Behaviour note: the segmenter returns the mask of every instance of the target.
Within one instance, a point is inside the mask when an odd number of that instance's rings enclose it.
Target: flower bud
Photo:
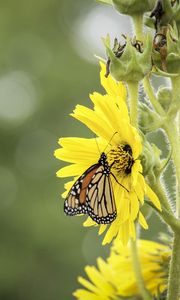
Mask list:
[[[155,111],[152,111],[146,104],[142,103],[141,103],[139,108],[140,116],[139,124],[140,128],[144,134],[148,134],[147,133],[155,130],[160,127],[160,124],[161,120]]]
[[[112,0],[113,5],[115,9],[119,12],[123,14],[132,15],[139,14],[143,14],[143,13],[152,9],[154,5],[155,1],[156,0],[145,0],[141,1],[137,0]]]
[[[162,165],[162,162],[160,157],[161,155],[161,151],[155,144],[151,143],[148,142],[144,136],[143,147],[143,151],[141,157],[141,163],[143,167],[143,172],[144,176],[150,175],[156,180],[157,173],[159,176],[159,172],[156,171],[159,170],[160,170]]]
[[[143,151],[141,157],[140,156],[142,167],[143,165],[143,174],[144,176],[148,176],[155,182],[163,172],[167,166],[171,158],[171,151],[165,159],[161,159],[161,155],[162,153],[160,149],[154,144],[147,141],[146,137],[144,137],[143,146]]]
[[[180,9],[179,5],[178,0],[157,0],[153,9],[149,15],[149,13],[145,13],[145,25],[155,28],[157,32],[162,26],[166,26],[169,24],[173,25],[172,24],[172,22],[175,21],[178,23],[180,22]]]
[[[142,1],[136,0],[97,0],[97,1],[102,3],[107,4],[114,6],[115,9],[122,14],[131,15],[131,16],[136,15],[142,14],[147,11],[149,11],[154,7],[155,1],[156,0],[146,0]]]
[[[109,58],[109,71],[114,78],[118,81],[126,81],[137,82],[141,80],[151,71],[152,65],[151,55],[152,47],[152,39],[151,35],[147,34],[145,39],[143,43],[127,38],[125,43],[122,45],[118,44],[117,39],[115,39],[114,49],[111,49],[110,44],[110,39],[108,35],[105,40],[104,38],[104,42],[106,49],[107,55]]]
[[[166,112],[168,111],[172,101],[172,90],[170,88],[164,87],[160,87],[158,91],[157,96],[159,102],[163,108]]]

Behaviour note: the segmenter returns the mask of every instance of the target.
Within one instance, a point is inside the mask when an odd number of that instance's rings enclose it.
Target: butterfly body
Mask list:
[[[111,167],[108,163],[106,154],[103,152],[100,157],[99,161],[86,170],[77,180],[72,187],[69,192],[64,204],[64,211],[66,215],[73,216],[79,214],[86,214],[90,216],[97,224],[108,224],[112,222],[116,217],[116,209],[113,190],[110,176],[111,172]]]

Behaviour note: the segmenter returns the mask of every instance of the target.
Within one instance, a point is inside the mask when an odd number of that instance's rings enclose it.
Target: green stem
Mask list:
[[[162,186],[159,177],[155,182],[149,175],[148,178],[148,182],[150,186],[156,193],[156,194],[160,200],[162,208],[162,210],[160,213],[157,209],[157,211],[161,216],[165,222],[165,223],[169,225],[173,231],[180,230],[180,221],[175,217],[169,202],[166,194]]]
[[[178,112],[178,111],[180,108],[180,75],[171,79],[172,86],[173,96],[172,102],[170,108],[168,112],[168,115],[172,117],[171,118],[176,116]]]
[[[137,40],[142,40],[143,38],[143,14],[135,14],[137,15],[133,15],[132,17],[134,28],[134,30],[136,37]]]
[[[176,125],[175,120],[170,120],[170,121],[165,123],[164,126],[164,128],[168,137],[170,143],[172,148],[172,156],[176,171],[177,181],[177,186],[176,191],[177,189],[176,202],[176,212],[178,217],[180,217],[180,143],[178,130]]]
[[[176,211],[177,217],[180,218],[180,147],[179,130],[179,126],[177,129],[176,119],[180,106],[180,76],[179,76],[172,79],[172,89],[173,93],[172,102],[169,110],[167,114],[167,120],[163,127],[167,135],[172,148],[172,156],[174,164],[176,171]],[[179,300],[180,286],[180,229],[174,229],[174,240],[173,245],[172,256],[170,264],[168,287],[167,300]]]
[[[135,127],[137,128],[138,126],[138,82],[128,82],[129,97],[130,99],[129,104],[130,102],[130,114],[131,124]]]
[[[136,278],[137,284],[137,285],[139,289],[140,294],[143,300],[152,300],[151,296],[150,295],[145,286],[144,280],[143,277],[141,270],[141,267],[138,254],[137,243],[135,239],[135,241],[131,239],[131,253],[133,265],[134,270]]]
[[[166,194],[161,184],[161,182],[159,178],[157,178],[155,182],[149,175],[148,178],[148,182],[152,189],[153,189],[160,200],[161,203],[169,213],[173,215],[173,212],[169,202]]]
[[[180,284],[180,232],[175,232],[174,235],[174,240],[173,247],[172,256],[170,264],[170,268],[168,286],[168,291],[167,300],[179,300]]]
[[[150,82],[149,76],[146,76],[143,80],[143,82],[144,90],[149,99],[151,103],[151,104],[155,110],[159,115],[165,116],[165,113],[162,107],[158,101],[157,96],[156,98],[154,90]]]

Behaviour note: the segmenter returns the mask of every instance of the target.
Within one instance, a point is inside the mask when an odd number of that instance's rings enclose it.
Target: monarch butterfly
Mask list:
[[[113,164],[109,165],[107,161],[107,156],[103,151],[98,162],[90,167],[79,177],[70,190],[65,200],[64,205],[64,210],[65,214],[69,216],[73,216],[79,214],[86,214],[90,216],[97,224],[109,224],[115,220],[116,216],[116,208],[113,190],[110,175],[111,173],[116,180],[115,176],[111,172],[111,168]],[[123,185],[118,182],[121,186]]]

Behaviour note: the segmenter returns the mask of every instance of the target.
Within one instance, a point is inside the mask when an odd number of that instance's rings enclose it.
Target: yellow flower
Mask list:
[[[131,251],[129,247],[124,247],[121,243],[116,241],[111,250],[109,258],[105,261],[101,258],[97,258],[97,268],[93,266],[86,266],[85,270],[88,277],[89,277],[89,281],[81,277],[77,279],[85,289],[79,289],[74,292],[75,297],[80,300],[106,300],[119,299],[118,296],[127,297],[134,296],[139,294],[138,285],[137,287],[136,279],[132,264]],[[165,292],[167,288],[168,266],[171,254],[171,250],[168,246],[155,242],[144,240],[138,240],[138,250],[142,272],[146,288],[152,296],[157,296],[159,292],[161,293]]]
[[[144,203],[144,198],[146,194],[157,209],[160,209],[160,203],[156,195],[146,183],[142,174],[142,168],[140,160],[138,159],[142,151],[141,139],[136,129],[131,126],[126,103],[126,89],[122,83],[118,83],[110,76],[107,78],[104,77],[105,71],[105,66],[101,63],[101,82],[107,93],[103,95],[94,92],[90,97],[95,108],[91,109],[77,104],[72,116],[83,123],[93,131],[99,137],[96,139],[70,138],[62,138],[58,141],[62,148],[56,150],[54,155],[58,158],[72,164],[61,169],[57,172],[57,176],[64,177],[75,176],[75,179],[65,185],[67,191],[62,195],[66,197],[69,190],[76,179],[92,165],[98,162],[100,155],[98,147],[102,153],[106,148],[107,157],[109,165],[112,165],[111,171],[115,178],[111,175],[112,182],[115,199],[117,214],[116,219],[109,225],[101,224],[99,230],[99,235],[108,229],[102,244],[110,243],[113,238],[116,237],[126,244],[131,236],[134,240],[136,236],[135,229],[135,222],[138,221],[144,229],[148,228],[146,221],[140,209]],[[83,226],[98,226],[89,216]]]

